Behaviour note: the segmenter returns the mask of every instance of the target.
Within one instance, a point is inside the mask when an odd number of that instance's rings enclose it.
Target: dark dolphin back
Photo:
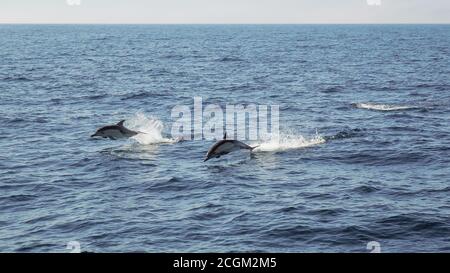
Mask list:
[[[231,140],[221,140],[217,142],[209,149],[208,153],[207,151],[207,156],[209,156],[209,155],[214,153],[221,145],[227,142],[231,142]]]
[[[207,154],[207,156],[214,153],[220,146],[226,143],[231,143],[243,149],[247,149],[251,150],[254,149],[250,146],[244,143],[237,140],[228,140],[224,139],[215,143],[210,149]]]
[[[102,127],[96,131],[98,131],[98,132],[102,131],[111,130],[120,130],[120,127],[116,125],[110,125]]]

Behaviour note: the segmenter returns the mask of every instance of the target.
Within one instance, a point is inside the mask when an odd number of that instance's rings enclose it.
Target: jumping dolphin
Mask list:
[[[113,125],[105,126],[97,130],[95,134],[91,135],[91,137],[95,137],[97,136],[114,140],[122,138],[129,138],[134,136],[142,132],[133,131],[124,127],[123,122],[124,124],[125,120],[122,120],[115,125]]]
[[[219,158],[223,155],[225,155],[231,152],[242,149],[246,149],[251,151],[257,147],[259,146],[252,147],[246,144],[236,140],[227,140],[226,138],[226,134],[225,132],[223,139],[215,143],[209,150],[206,155],[204,162],[212,158]]]

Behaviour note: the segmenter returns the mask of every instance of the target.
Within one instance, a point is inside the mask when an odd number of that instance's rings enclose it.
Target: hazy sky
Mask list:
[[[0,23],[450,23],[450,0],[0,0]],[[381,2],[381,5],[369,5],[368,2]]]

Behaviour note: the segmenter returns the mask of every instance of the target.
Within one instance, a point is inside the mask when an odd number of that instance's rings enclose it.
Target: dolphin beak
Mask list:
[[[206,157],[208,158],[205,158],[203,162],[205,162],[209,160],[211,158]]]
[[[92,135],[90,136],[93,137],[94,137],[98,135],[94,134]]]

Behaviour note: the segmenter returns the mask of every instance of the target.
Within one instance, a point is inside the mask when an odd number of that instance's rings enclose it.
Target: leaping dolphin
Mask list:
[[[134,131],[126,128],[123,124],[126,120],[122,120],[115,125],[111,125],[105,126],[97,130],[95,134],[91,135],[91,137],[96,137],[96,136],[100,137],[107,138],[114,140],[122,138],[129,138],[134,136],[141,132]]]
[[[225,132],[223,139],[217,142],[210,148],[205,157],[204,162],[212,158],[219,158],[223,155],[225,155],[231,152],[236,151],[242,149],[246,149],[251,151],[257,147],[259,146],[252,147],[242,142],[235,140],[227,140],[226,138],[226,134]]]

